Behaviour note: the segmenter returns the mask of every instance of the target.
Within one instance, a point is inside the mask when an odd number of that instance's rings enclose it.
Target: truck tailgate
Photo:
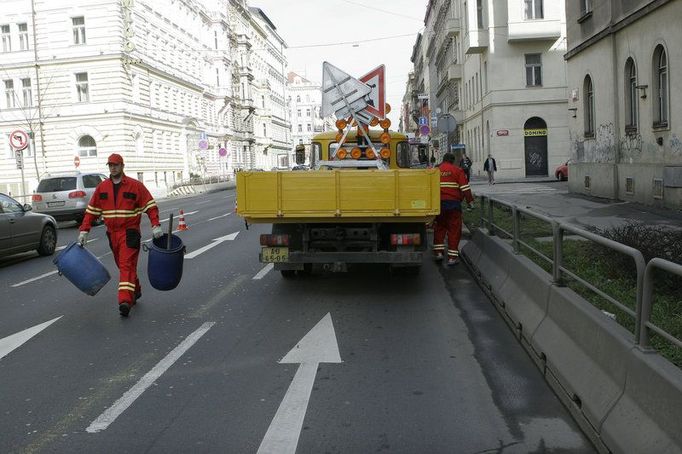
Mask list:
[[[304,222],[310,223],[347,222],[428,222],[440,212],[439,169],[361,170],[344,169],[295,172],[280,171],[274,172],[237,172],[237,199],[238,213],[250,223],[271,223]]]

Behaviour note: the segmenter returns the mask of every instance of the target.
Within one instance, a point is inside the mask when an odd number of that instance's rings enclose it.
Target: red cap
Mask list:
[[[116,153],[114,153],[110,155],[108,159],[107,164],[123,164],[123,160],[122,156]]]

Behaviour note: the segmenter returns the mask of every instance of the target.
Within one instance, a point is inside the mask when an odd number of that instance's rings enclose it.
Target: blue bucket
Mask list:
[[[64,276],[80,290],[89,295],[94,296],[110,279],[110,274],[95,255],[85,248],[74,242],[64,249],[52,262],[57,266],[60,275]]]
[[[171,235],[171,241],[170,248],[167,249],[168,238],[168,234],[164,234],[159,238],[153,240],[149,247],[144,248],[149,251],[148,264],[148,276],[151,286],[158,290],[164,291],[171,290],[177,287],[182,277],[185,249],[185,247],[181,239],[175,235]]]

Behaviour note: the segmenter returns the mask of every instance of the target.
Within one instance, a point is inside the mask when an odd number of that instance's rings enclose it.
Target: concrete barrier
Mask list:
[[[630,352],[634,347],[632,334],[609,318],[587,301],[568,288],[560,287],[551,287],[547,315],[531,338],[531,344],[535,350],[545,357],[547,372],[551,373],[562,385],[571,399],[579,408],[591,425],[599,432],[604,420],[624,391]]]
[[[208,184],[204,185],[189,185],[181,186],[168,193],[167,197],[176,197],[192,195],[200,193],[207,193],[230,189],[235,188],[235,181],[227,181],[229,182],[224,182]]]
[[[682,453],[682,384],[680,369],[675,366],[654,352],[644,352],[635,347],[631,352],[628,364],[625,391],[607,417],[602,426],[602,436],[606,443],[614,452],[651,453]]]

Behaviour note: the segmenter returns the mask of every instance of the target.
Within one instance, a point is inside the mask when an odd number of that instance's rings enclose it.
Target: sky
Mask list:
[[[357,79],[383,63],[386,68],[386,98],[392,109],[388,116],[393,124],[391,129],[398,129],[401,102],[405,91],[408,73],[414,68],[410,59],[417,34],[423,31],[427,0],[249,0],[250,6],[261,8],[275,25],[279,34],[290,48],[286,50],[289,71],[295,72],[319,84],[322,80],[322,64],[326,60]]]

